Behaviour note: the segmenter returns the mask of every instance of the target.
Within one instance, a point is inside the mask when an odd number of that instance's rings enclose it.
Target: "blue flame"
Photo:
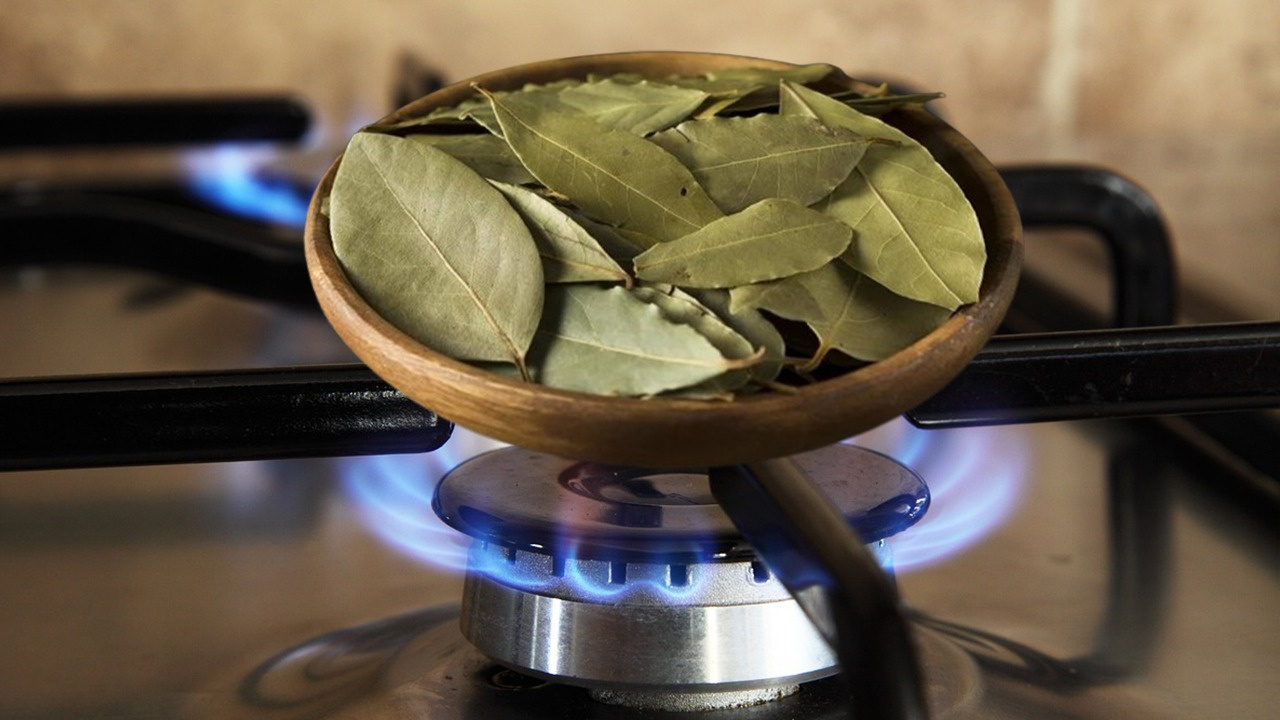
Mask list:
[[[628,564],[626,583],[611,583],[600,570],[611,564],[607,561],[578,559],[572,549],[562,552],[557,562],[562,563],[559,574],[550,573],[551,558],[543,556],[532,564],[517,563],[505,548],[494,548],[481,543],[474,543],[471,548],[468,569],[488,575],[507,585],[535,592],[545,592],[560,588],[579,597],[588,597],[600,602],[610,602],[647,597],[671,601],[694,600],[701,594],[714,589],[711,584],[698,582],[696,578],[682,585],[669,583],[666,576],[667,566],[660,563]]]
[[[903,421],[896,421],[854,440],[857,444],[882,451],[915,470],[926,481],[931,495],[930,509],[920,521],[891,540],[895,571],[900,573],[939,563],[973,546],[1001,526],[1018,506],[1027,466],[1024,434],[1016,427],[976,428],[942,431],[924,431]]]
[[[570,549],[559,577],[516,563],[501,548],[489,548],[443,523],[431,508],[433,492],[440,479],[464,460],[504,444],[457,428],[447,446],[429,455],[397,455],[344,458],[340,471],[345,491],[354,501],[366,526],[388,545],[421,562],[452,571],[474,570],[495,577],[512,586],[537,592],[559,582],[572,586],[579,592],[602,601],[655,593],[672,599],[690,598],[705,589],[694,584],[672,586],[656,574],[666,566],[653,566],[654,574],[636,576],[637,565],[630,565],[627,584],[613,584],[585,570],[603,561],[578,561]]]
[[[462,571],[467,568],[471,539],[448,526],[436,516],[431,506],[435,486],[446,473],[468,458],[503,445],[458,428],[444,447],[428,455],[393,455],[348,458],[342,461],[341,474],[346,492],[355,502],[366,525],[388,544],[416,559],[447,569]]]
[[[313,186],[269,172],[270,166],[282,159],[282,146],[268,143],[230,142],[209,149],[190,152],[184,158],[192,192],[207,203],[237,215],[300,229],[304,224]],[[325,150],[334,142],[345,141],[382,114],[368,107],[355,107],[338,119],[317,117],[301,149],[301,155],[295,153],[291,160],[296,161],[313,151],[322,155],[326,162],[338,153],[336,149]]]
[[[288,180],[267,175],[262,172],[269,159],[275,156],[275,150],[268,146],[228,144],[190,154],[186,158],[192,191],[202,200],[230,212],[241,216],[294,227],[303,227],[311,193]]]
[[[661,593],[672,598],[687,598],[701,591],[696,582],[674,586],[658,575],[664,566],[653,566],[653,577],[630,575],[625,585],[606,582],[599,574],[583,571],[590,561],[565,561],[561,578],[530,568],[499,549],[485,547],[443,523],[430,507],[435,486],[452,467],[477,454],[503,445],[459,428],[445,447],[429,455],[397,455],[345,459],[342,471],[345,488],[362,514],[365,524],[389,545],[422,562],[453,571],[472,569],[492,575],[513,586],[535,590],[556,582],[571,582],[581,591],[603,600],[617,599],[623,592]],[[932,497],[930,510],[919,523],[891,539],[892,564],[899,573],[939,562],[975,544],[999,527],[1016,507],[1026,464],[1021,434],[1017,428],[981,428],[940,432],[919,430],[900,420],[850,441],[886,453],[918,472],[928,483]],[[628,571],[634,573],[638,566],[630,565]]]

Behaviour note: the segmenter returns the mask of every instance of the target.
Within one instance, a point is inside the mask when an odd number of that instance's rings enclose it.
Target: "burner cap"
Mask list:
[[[735,560],[754,555],[711,495],[706,469],[656,470],[571,461],[517,447],[507,447],[472,458],[448,473],[437,487],[434,504],[437,514],[451,527],[480,540],[535,552],[598,559],[684,558],[690,561]],[[925,513],[929,498],[927,487],[914,472],[887,456],[853,445],[836,444],[790,458],[831,498],[868,544],[884,539],[914,524]]]

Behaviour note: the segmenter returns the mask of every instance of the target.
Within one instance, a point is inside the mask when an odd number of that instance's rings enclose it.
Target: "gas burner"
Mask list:
[[[709,718],[749,716],[758,720],[813,720],[846,716],[849,697],[834,654],[791,594],[745,542],[713,498],[706,469],[656,470],[575,462],[511,446],[476,456],[447,474],[436,489],[434,509],[447,524],[473,537],[462,606],[436,607],[326,634],[273,653],[267,661],[234,670],[216,684],[235,686],[237,695],[200,706],[194,717],[458,720],[465,718],[645,718],[657,710]],[[928,489],[918,475],[893,459],[858,446],[835,445],[791,458],[860,533],[877,559],[891,573],[888,537],[918,522],[929,505]],[[936,717],[961,717],[981,694],[981,679],[972,658],[941,634],[921,627],[914,640],[930,679],[925,692]]]
[[[475,457],[446,476],[437,488],[435,507],[444,522],[475,538],[464,593],[461,627],[463,635],[481,652],[501,664],[533,678],[587,688],[596,700],[639,708],[673,710],[709,710],[757,704],[792,694],[804,683],[837,673],[837,658],[796,601],[742,539],[712,497],[705,470],[652,470],[573,462],[515,447]],[[892,459],[856,446],[836,445],[792,458],[853,524],[885,565],[890,564],[886,538],[918,521],[928,506],[928,489],[917,475]]]

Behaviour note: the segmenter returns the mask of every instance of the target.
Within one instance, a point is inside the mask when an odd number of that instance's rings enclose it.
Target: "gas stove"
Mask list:
[[[1003,334],[951,386],[900,422],[792,460],[802,478],[779,489],[747,467],[656,471],[578,463],[505,446],[454,428],[353,363],[311,306],[295,228],[246,219],[175,188],[9,188],[0,202],[5,254],[0,323],[11,351],[1,354],[0,418],[6,437],[0,480],[0,718],[322,718],[747,717],[1130,718],[1269,717],[1280,696],[1270,675],[1280,651],[1279,502],[1275,456],[1279,328],[1273,323],[1173,327],[1172,264],[1156,205],[1123,177],[1096,168],[1028,167],[1004,170],[1028,228],[1081,227],[1103,240],[1112,257],[1110,318],[1097,318],[1043,276],[1027,276]],[[269,121],[229,132],[276,139],[300,132],[294,113],[253,101]],[[154,115],[175,111],[161,102],[141,109]]]

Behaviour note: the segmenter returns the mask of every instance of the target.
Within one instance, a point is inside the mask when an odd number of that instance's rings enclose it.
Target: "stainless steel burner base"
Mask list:
[[[659,710],[671,712],[701,712],[734,708],[744,708],[778,700],[796,693],[801,689],[798,684],[753,690],[698,693],[642,692],[622,691],[605,689],[591,690],[590,697],[601,702],[644,710]]]
[[[477,573],[469,573],[464,590],[462,632],[477,648],[497,661],[528,674],[594,689],[601,688],[645,695],[697,694],[710,695],[789,686],[834,674],[838,670],[834,654],[799,606],[776,581],[754,584],[750,578],[751,563],[698,564],[689,567],[690,576],[713,575],[705,583],[711,587],[730,586],[720,598],[710,591],[697,594],[703,602],[719,600],[717,604],[655,602],[646,597],[584,600],[556,597],[514,588]]]
[[[459,633],[457,606],[436,607],[329,633],[286,648],[272,647],[250,663],[219,676],[175,716],[192,720],[314,720],[583,720],[606,717],[612,720],[640,720],[653,717],[652,710],[601,703],[587,689],[540,680],[505,668],[477,651]],[[967,653],[939,634],[922,629],[916,634],[933,720],[989,720],[1008,716],[983,712],[981,675]],[[831,677],[802,684],[796,693],[754,706],[717,709],[687,707],[689,720],[826,720],[847,717],[847,698],[839,678]]]
[[[735,528],[713,497],[707,469],[659,470],[575,462],[510,447],[473,458],[448,473],[439,483],[432,505],[444,521],[474,537],[463,600],[462,632],[477,648],[500,663],[536,677],[639,697],[707,695],[701,706],[758,702],[779,692],[710,700],[723,694],[794,686],[836,673],[837,657],[806,611]],[[797,456],[794,461],[859,532],[879,560],[887,557],[886,537],[918,520],[928,504],[927,486],[903,464],[865,448],[838,444]]]

